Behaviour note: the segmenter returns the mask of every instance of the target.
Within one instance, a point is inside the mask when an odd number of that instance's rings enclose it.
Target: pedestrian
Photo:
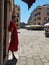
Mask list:
[[[10,25],[9,23],[8,31],[11,32],[11,39],[9,45],[8,52],[10,50],[12,53],[14,59],[15,57],[14,52],[17,52],[18,48],[18,37],[17,28],[15,22],[16,15],[14,14],[12,14],[12,20],[10,20]],[[17,58],[16,57],[16,59],[17,59]]]

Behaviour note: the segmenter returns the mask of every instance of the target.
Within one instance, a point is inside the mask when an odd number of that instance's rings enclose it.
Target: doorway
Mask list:
[[[3,49],[3,59],[5,59],[6,55],[6,32],[7,24],[6,26],[7,22],[7,0],[4,0],[4,38]]]

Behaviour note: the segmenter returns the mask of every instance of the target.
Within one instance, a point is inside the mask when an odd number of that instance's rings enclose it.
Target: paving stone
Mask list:
[[[20,61],[20,65],[27,65],[27,61]]]
[[[43,65],[41,61],[39,60],[35,60],[35,65]]]
[[[26,56],[22,56],[21,55],[20,60],[26,60]]]
[[[20,60],[18,60],[16,64],[16,65],[20,65]]]
[[[27,63],[29,64],[26,65],[34,65],[34,63],[33,59],[27,59]]]
[[[40,59],[39,60],[41,59],[37,56],[32,57],[34,58],[32,59],[36,60]]]
[[[46,57],[49,62],[49,55],[46,56]]]
[[[48,62],[48,60],[44,58],[45,59],[41,59],[43,63],[44,62]]]
[[[39,55],[40,58],[45,58],[45,56],[43,55]]]
[[[49,65],[49,63],[46,61],[49,61],[49,55],[48,57],[49,53],[49,45],[48,41],[49,43],[49,38],[45,38],[44,31],[34,31],[23,29],[18,30],[20,31],[20,34],[18,34],[19,38],[19,53],[20,59],[19,59],[20,61],[21,62],[16,65],[20,65]],[[46,56],[46,60],[45,58]],[[42,64],[42,63],[43,63],[44,64]]]
[[[38,55],[37,51],[36,54],[34,51],[32,54],[34,57],[34,55]]]
[[[30,55],[25,56],[28,58],[32,58],[34,56]]]
[[[44,63],[44,65],[49,65],[49,63]]]

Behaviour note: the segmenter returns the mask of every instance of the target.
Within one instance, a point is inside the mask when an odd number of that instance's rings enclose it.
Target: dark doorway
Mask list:
[[[4,0],[4,38],[3,49],[3,59],[5,59],[6,55],[6,26],[7,22],[6,24],[7,20],[7,0]]]

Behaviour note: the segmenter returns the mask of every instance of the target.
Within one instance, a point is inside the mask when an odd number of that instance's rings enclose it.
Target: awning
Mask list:
[[[49,26],[49,23],[47,23],[43,26]]]
[[[29,25],[24,26],[27,28],[31,26]]]
[[[32,5],[34,2],[35,4],[35,0],[21,0],[28,4],[28,10]]]

